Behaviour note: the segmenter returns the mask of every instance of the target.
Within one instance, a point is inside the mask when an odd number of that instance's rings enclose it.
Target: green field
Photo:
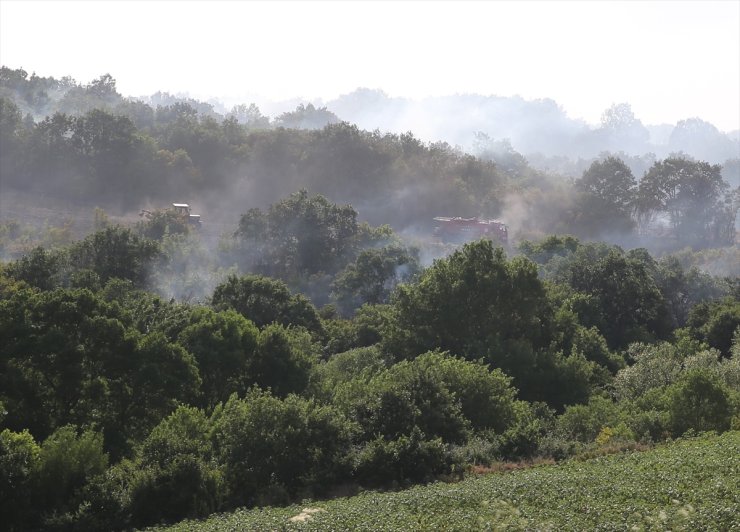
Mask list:
[[[194,531],[251,530],[619,530],[740,530],[740,432],[735,431],[719,436],[705,436],[682,440],[645,452],[607,456],[587,461],[573,460],[563,464],[488,475],[450,484],[440,483],[390,493],[367,492],[353,497],[328,501],[309,501],[291,507],[244,510],[214,516],[202,522],[186,521],[168,529]],[[290,520],[303,513],[311,515],[305,521]]]

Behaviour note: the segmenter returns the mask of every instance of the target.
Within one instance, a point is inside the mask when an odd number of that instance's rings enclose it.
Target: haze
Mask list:
[[[325,101],[362,87],[382,89],[390,96],[413,98],[471,93],[553,99],[572,117],[596,124],[602,112],[615,102],[630,102],[636,116],[645,124],[675,123],[685,118],[700,117],[726,132],[740,129],[740,2],[343,2],[26,2],[6,0],[0,1],[0,64],[57,77],[69,75],[84,83],[108,71],[114,76],[123,95],[145,95],[161,90],[232,102],[276,100],[299,98]]]

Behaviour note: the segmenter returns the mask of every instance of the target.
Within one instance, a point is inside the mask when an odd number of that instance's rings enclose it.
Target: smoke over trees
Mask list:
[[[45,225],[0,218],[0,521],[10,529],[91,530],[140,528],[247,506],[285,503],[329,495],[339,486],[354,489],[401,486],[455,475],[471,463],[566,458],[655,443],[695,430],[728,430],[739,416],[740,297],[735,223],[739,192],[732,188],[738,157],[723,166],[683,154],[643,153],[652,133],[624,103],[609,108],[597,130],[569,120],[555,102],[469,96],[425,101],[414,110],[422,118],[427,104],[449,112],[476,128],[447,132],[475,142],[476,156],[439,138],[427,142],[419,132],[383,132],[341,121],[364,104],[363,121],[403,119],[407,102],[364,90],[324,106],[304,104],[271,120],[254,105],[234,106],[229,114],[217,105],[158,92],[146,101],[123,98],[108,74],[86,85],[2,68],[0,80],[0,207],[22,216],[35,202],[13,204],[13,198],[49,197],[55,202]],[[504,219],[509,241],[482,239],[458,245],[435,236],[430,222],[439,215]],[[677,145],[697,135],[719,139],[711,128],[689,120],[664,136]],[[84,208],[97,209],[77,239],[62,212],[83,216]],[[160,208],[183,200],[196,204],[204,224],[192,224],[188,211]],[[492,117],[520,127],[510,138],[482,126],[498,127]],[[576,161],[557,154],[589,153]],[[143,213],[118,225],[117,216]],[[557,164],[568,172],[539,169]]]

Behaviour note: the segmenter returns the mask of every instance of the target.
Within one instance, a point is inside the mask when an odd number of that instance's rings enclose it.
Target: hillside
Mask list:
[[[532,530],[729,530],[740,525],[740,432],[734,431],[718,436],[710,435],[680,440],[645,452],[607,456],[587,461],[572,460],[562,464],[470,478],[455,484],[438,483],[393,493],[367,492],[354,497],[295,505],[284,508],[264,508],[218,515],[202,522],[186,521],[164,530],[176,531],[255,530]]]

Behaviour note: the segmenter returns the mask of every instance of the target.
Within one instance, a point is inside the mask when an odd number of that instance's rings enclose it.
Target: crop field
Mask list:
[[[282,530],[585,530],[740,530],[740,432],[734,431],[719,436],[707,435],[678,441],[649,451],[607,456],[587,461],[574,460],[560,464],[470,478],[454,484],[438,483],[397,492],[367,492],[354,497],[324,501],[309,501],[288,507],[244,510],[214,516],[202,522],[186,521],[168,529],[173,531]]]

